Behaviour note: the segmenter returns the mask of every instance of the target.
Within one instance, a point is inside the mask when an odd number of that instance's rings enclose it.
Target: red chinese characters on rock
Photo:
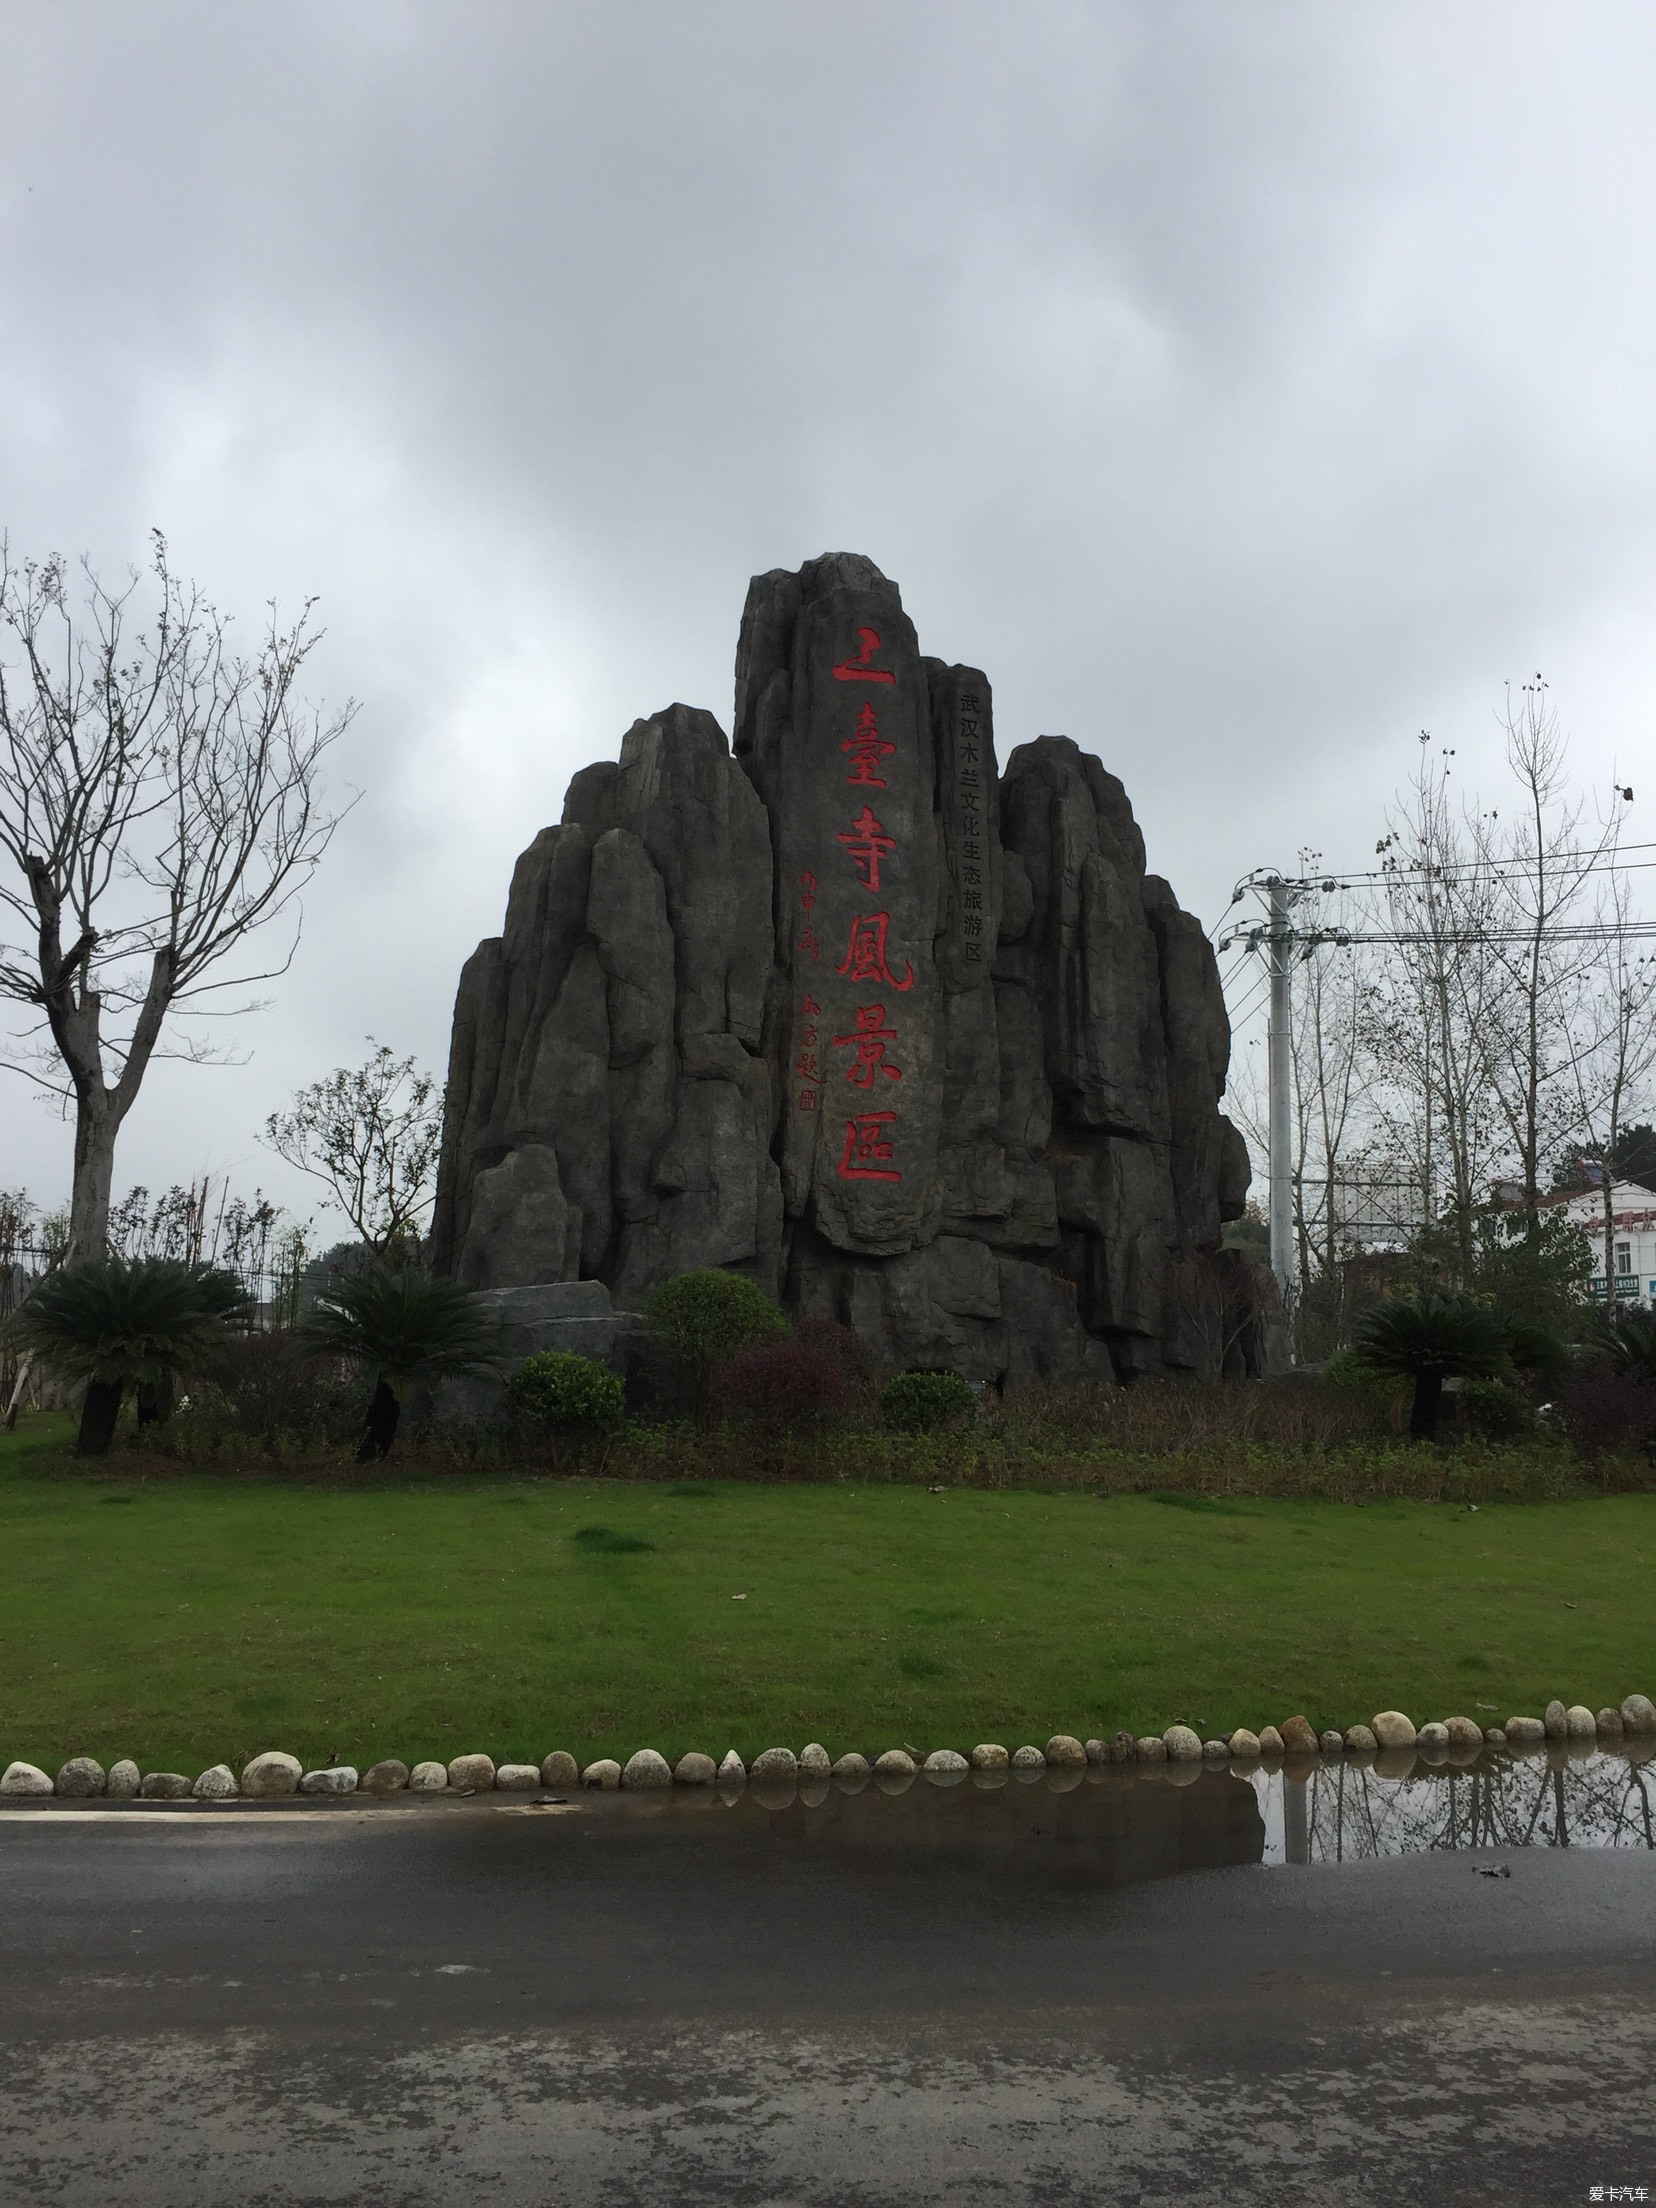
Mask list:
[[[822,1007],[808,992],[803,1000],[801,1010],[804,1023],[801,1036],[801,1049],[794,1063],[794,1072],[801,1084],[796,1094],[797,1107],[804,1112],[815,1112],[818,1108],[821,1077],[817,1054],[819,1036],[815,1021]]]
[[[860,1113],[847,1121],[844,1149],[838,1168],[839,1178],[847,1180],[901,1181],[901,1173],[891,1167],[894,1111]]]
[[[912,989],[914,978],[912,963],[905,960],[905,977],[899,981],[889,966],[887,944],[890,916],[884,911],[853,916],[846,958],[835,971],[854,982],[877,981],[902,994]]]
[[[884,759],[894,754],[898,746],[880,735],[874,705],[865,703],[858,712],[852,735],[842,743],[841,751],[851,759],[851,771],[844,777],[849,785],[885,789],[889,786],[877,770]]]
[[[800,908],[805,917],[805,931],[794,947],[815,959],[820,959],[821,951],[811,918],[816,901],[817,877],[811,873],[802,873],[798,878],[801,890]]]
[[[982,814],[983,794],[978,693],[965,691],[960,698],[962,717],[959,724],[958,759],[958,823],[962,849],[960,896],[964,962],[984,963],[984,909],[981,854],[985,837]]]
[[[875,669],[870,665],[873,655],[882,647],[879,633],[869,627],[860,627],[857,632],[859,647],[856,656],[832,667],[833,679],[840,681],[861,681],[886,685],[895,685],[896,677],[893,671]]]
[[[896,839],[885,831],[883,826],[866,804],[848,831],[840,831],[837,838],[846,849],[857,868],[864,887],[874,892],[880,889],[880,863],[896,849]]]
[[[855,1008],[853,1033],[834,1037],[835,1046],[853,1046],[858,1055],[846,1073],[846,1082],[867,1088],[874,1086],[876,1071],[897,1082],[902,1079],[901,1070],[887,1059],[887,1046],[898,1041],[896,1030],[885,1025],[886,1009],[882,1003]]]

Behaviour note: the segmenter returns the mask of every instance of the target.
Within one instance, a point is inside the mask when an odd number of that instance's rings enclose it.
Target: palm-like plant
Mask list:
[[[376,1375],[357,1461],[364,1462],[389,1453],[401,1419],[401,1399],[413,1379],[490,1370],[499,1363],[499,1326],[485,1305],[455,1283],[410,1270],[396,1271],[375,1267],[337,1281],[320,1296],[299,1331],[313,1352],[350,1358]]]
[[[1606,1345],[1615,1371],[1639,1380],[1656,1381],[1656,1312],[1634,1307],[1615,1312],[1606,1326]]]
[[[1375,1369],[1409,1375],[1414,1383],[1409,1429],[1412,1438],[1435,1441],[1441,1412],[1443,1384],[1448,1377],[1484,1377],[1500,1369],[1507,1352],[1509,1327],[1497,1312],[1463,1297],[1426,1294],[1381,1304],[1366,1314],[1357,1327],[1353,1346],[1362,1361]]]
[[[155,1258],[128,1261],[114,1258],[73,1263],[39,1283],[6,1329],[10,1339],[64,1377],[86,1385],[76,1449],[82,1455],[104,1454],[110,1446],[125,1390],[130,1384],[137,1392],[141,1423],[165,1416],[179,1371],[204,1362],[223,1342],[234,1325],[252,1317],[246,1292],[234,1277],[208,1266]]]

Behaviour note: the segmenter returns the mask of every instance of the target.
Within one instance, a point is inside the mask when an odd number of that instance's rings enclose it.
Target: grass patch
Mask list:
[[[1151,1493],[957,1488],[863,1480],[811,1485],[388,1475],[372,1486],[299,1482],[274,1475],[139,1477],[144,1460],[116,1455],[94,1472],[61,1457],[63,1420],[1,1438],[0,1754],[50,1766],[75,1751],[190,1771],[280,1745],[309,1760],[490,1753],[525,1758],[564,1745],[584,1759],[653,1744],[669,1755],[822,1740],[832,1749],[955,1745],[1158,1728],[1181,1717],[1212,1733],[1304,1712],[1316,1724],[1347,1723],[1393,1704],[1423,1716],[1539,1711],[1554,1693],[1595,1707],[1656,1686],[1656,1497],[1637,1493],[1472,1509],[1398,1495],[1358,1506],[1317,1497],[1228,1495],[1223,1510],[1169,1508]]]
[[[586,1553],[606,1555],[630,1555],[652,1553],[657,1545],[636,1535],[617,1531],[607,1526],[589,1525],[578,1529],[570,1536],[572,1545]],[[527,1505],[528,1497],[514,1496],[509,1500]]]

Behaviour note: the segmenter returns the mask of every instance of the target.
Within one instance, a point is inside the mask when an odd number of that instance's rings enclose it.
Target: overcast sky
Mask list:
[[[589,759],[613,757],[630,721],[679,698],[729,718],[736,627],[749,575],[837,548],[866,552],[899,582],[926,651],[983,665],[995,683],[999,746],[1066,731],[1125,779],[1156,867],[1211,922],[1241,871],[1315,845],[1338,867],[1361,864],[1424,725],[1489,761],[1503,683],[1544,669],[1588,781],[1653,757],[1656,15],[1646,3],[1553,4],[932,0],[425,4],[10,0],[0,19],[0,513],[16,551],[85,553],[119,573],[163,526],[178,563],[244,619],[317,592],[329,634],[309,670],[318,696],[362,700],[335,774],[365,793],[307,898],[304,944],[231,1070],[157,1066],[120,1144],[116,1189],[224,1170],[292,1199],[304,1190],[251,1139],[268,1110],[376,1037],[441,1068],[459,963],[500,921],[511,862]],[[67,1194],[70,1133],[5,1074],[0,1184]]]

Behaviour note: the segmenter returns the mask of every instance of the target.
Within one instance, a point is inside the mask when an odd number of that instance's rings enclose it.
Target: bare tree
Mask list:
[[[1420,1220],[1447,1224],[1463,1277],[1474,1263],[1473,1219],[1499,1155],[1500,1129],[1491,1091],[1488,1022],[1497,979],[1487,950],[1494,922],[1489,881],[1468,850],[1464,818],[1451,798],[1453,749],[1430,752],[1431,736],[1421,733],[1421,763],[1387,822],[1371,939],[1388,953],[1373,964],[1368,1002],[1368,1045],[1379,1074],[1373,1100],[1396,1173],[1416,1182]]]
[[[363,1242],[381,1256],[415,1242],[431,1202],[442,1125],[443,1097],[435,1078],[418,1070],[413,1059],[397,1060],[387,1046],[377,1045],[362,1068],[344,1069],[297,1092],[289,1112],[271,1115],[261,1140],[284,1161],[324,1182]]]
[[[155,1056],[213,1057],[175,1021],[213,1009],[205,1000],[272,978],[290,963],[298,929],[274,964],[249,971],[240,956],[250,936],[287,912],[324,853],[338,819],[319,806],[319,765],[354,715],[351,703],[329,717],[299,700],[298,676],[322,633],[311,626],[312,600],[285,630],[273,611],[250,660],[232,650],[229,618],[170,571],[165,540],[155,533],[151,573],[156,597],[150,628],[134,635],[128,612],[139,578],[111,592],[84,561],[78,605],[60,558],[16,565],[0,541],[0,628],[22,656],[0,667],[0,863],[0,902],[28,931],[25,943],[0,942],[0,991],[38,1016],[32,1053],[12,1061],[74,1109],[75,1126],[71,1237],[82,1253],[105,1247],[116,1138]],[[221,1017],[249,1006],[215,1007]]]
[[[1491,1084],[1507,1128],[1531,1239],[1538,1233],[1543,1163],[1560,1141],[1580,1131],[1581,1069],[1601,1054],[1618,1017],[1602,966],[1603,947],[1619,936],[1625,943],[1628,915],[1608,902],[1624,804],[1632,799],[1618,784],[1609,810],[1590,828],[1582,802],[1568,793],[1565,741],[1539,674],[1504,713],[1507,762],[1519,795],[1516,816],[1503,828],[1495,811],[1469,816],[1468,831],[1477,869],[1492,885],[1497,924],[1487,946],[1499,979],[1487,1025]]]
[[[1300,1305],[1318,1328],[1341,1315],[1309,1291],[1363,1243],[1409,1241],[1418,1256],[1463,1286],[1483,1279],[1495,1259],[1511,1291],[1540,1296],[1566,1252],[1543,1202],[1543,1172],[1567,1142],[1606,1158],[1621,1146],[1633,1112],[1647,1110],[1656,1057],[1656,964],[1636,951],[1648,928],[1637,914],[1618,840],[1633,790],[1618,783],[1608,805],[1594,813],[1568,785],[1566,744],[1539,676],[1500,714],[1508,778],[1489,804],[1460,798],[1455,751],[1422,734],[1418,766],[1387,817],[1377,870],[1318,887],[1319,854],[1302,851],[1306,893],[1324,901],[1302,928],[1310,959],[1296,970],[1292,1042]],[[1263,1102],[1243,1051],[1233,1077],[1231,1109],[1242,1126],[1262,1139]],[[1387,1188],[1406,1194],[1402,1204],[1376,1201]]]
[[[1614,874],[1598,905],[1604,932],[1593,947],[1596,991],[1604,1010],[1595,1050],[1582,1053],[1575,1065],[1577,1107],[1586,1151],[1601,1162],[1605,1274],[1609,1310],[1615,1310],[1614,1199],[1618,1156],[1624,1152],[1631,1116],[1643,1106],[1656,1064],[1656,955],[1636,953],[1630,890],[1626,874]]]

